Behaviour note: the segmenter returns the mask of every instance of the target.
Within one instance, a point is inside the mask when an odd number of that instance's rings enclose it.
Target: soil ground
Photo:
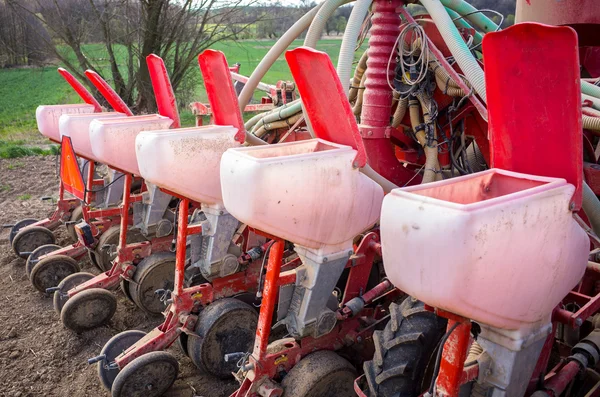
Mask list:
[[[51,297],[37,292],[30,283],[25,273],[25,262],[14,254],[8,242],[8,229],[0,230],[0,397],[53,396],[110,396],[109,392],[102,386],[97,376],[96,365],[89,366],[86,362],[88,358],[98,355],[103,345],[114,335],[128,329],[150,330],[162,321],[162,317],[148,317],[118,292],[118,312],[107,326],[77,335],[65,328],[54,310]],[[0,160],[0,224],[12,223],[24,218],[44,218],[54,208],[49,201],[41,201],[40,196],[58,196],[58,180],[53,156],[37,156],[9,160]],[[166,396],[205,397],[222,397],[230,395],[236,388],[238,382],[219,380],[207,375],[202,375],[188,358],[174,345],[168,350],[178,358],[180,365],[179,377]],[[63,226],[55,231],[59,245],[67,245],[69,240]],[[97,269],[89,263],[82,262],[83,271],[98,273]]]

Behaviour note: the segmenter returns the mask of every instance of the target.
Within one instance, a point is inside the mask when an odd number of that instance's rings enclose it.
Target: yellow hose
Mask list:
[[[367,51],[365,51],[361,57],[356,68],[355,67],[355,72],[351,83],[351,87],[349,93],[349,102],[354,103],[357,98],[359,90],[359,87],[362,87],[362,79],[367,67],[366,63],[368,58]]]
[[[435,181],[439,170],[438,153],[436,146],[432,147],[427,145],[427,139],[425,131],[418,128],[421,124],[420,119],[419,102],[423,103],[419,97],[419,101],[411,100],[409,103],[409,112],[411,123],[417,139],[423,148],[425,153],[426,158],[422,183],[427,183]],[[428,113],[424,111],[425,115],[425,122],[432,121],[428,119]]]
[[[393,116],[392,125],[393,128],[397,128],[401,123],[405,115],[408,108],[408,98],[400,98],[399,100]]]
[[[363,74],[360,81],[356,101],[353,107],[353,114],[358,117],[361,113],[364,93],[364,88],[366,80],[366,74]]]
[[[600,132],[600,117],[593,117],[585,115],[582,115],[583,127],[585,129],[587,129],[593,131]]]
[[[467,95],[449,75],[443,67],[442,67],[436,62],[434,67],[432,68],[434,72],[436,83],[439,89],[446,94],[450,96],[457,97],[462,97]],[[468,82],[465,82],[468,86]]]

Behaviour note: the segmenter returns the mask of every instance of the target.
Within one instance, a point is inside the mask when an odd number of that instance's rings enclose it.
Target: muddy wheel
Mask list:
[[[25,267],[27,276],[30,277],[33,267],[39,262],[39,258],[49,253],[57,250],[61,248],[61,247],[55,244],[47,244],[39,247],[35,249],[27,259]]]
[[[258,321],[258,315],[255,309],[246,303],[232,298],[226,298],[213,302],[200,312],[195,330],[197,337],[189,338],[187,342],[188,354],[196,366],[203,371],[211,374],[220,378],[232,377],[232,373],[237,371],[237,362],[225,362],[224,358],[225,354],[241,352],[252,352]]]
[[[117,248],[119,243],[120,227],[116,225],[106,230],[100,237],[96,248],[93,254],[96,259],[91,261],[103,272],[110,270],[113,261],[116,257],[117,253]],[[146,240],[142,234],[138,231],[133,231],[129,230],[127,234],[127,238],[126,242],[129,243],[141,242]]]
[[[182,332],[177,339],[177,345],[181,351],[184,355],[189,357],[188,350],[188,345],[189,337],[186,333]]]
[[[143,259],[137,266],[132,278],[134,282],[127,283],[128,292],[135,304],[147,313],[152,314],[161,314],[165,309],[165,305],[155,293],[156,290],[161,289],[173,290],[175,269],[175,254],[170,252],[160,252],[149,256]]]
[[[146,335],[145,332],[137,330],[127,330],[112,337],[104,346],[101,352],[101,355],[105,355],[105,359],[97,363],[98,375],[103,385],[106,389],[111,390],[114,381],[119,372],[119,368],[109,368],[108,364],[112,363],[121,353],[132,346]]]
[[[61,313],[61,320],[64,326],[78,333],[101,326],[110,320],[113,316],[116,310],[117,300],[114,294],[109,291],[98,288],[94,288],[80,292],[68,300],[63,307]]]
[[[39,221],[36,219],[31,218],[27,218],[17,222],[11,229],[9,235],[9,243],[12,245],[14,238],[22,228],[23,228]]]
[[[30,279],[33,286],[39,291],[45,293],[48,288],[56,287],[63,279],[72,274],[79,272],[80,270],[78,263],[71,257],[64,255],[52,255],[40,260],[33,268],[31,272]]]
[[[130,302],[135,304],[135,302],[133,300],[133,299],[129,293],[129,281],[125,280],[126,279],[121,278],[120,283],[120,288],[124,295]]]
[[[52,244],[56,244],[56,239],[52,231],[44,227],[38,226],[30,226],[22,229],[17,233],[13,239],[12,244],[13,251],[22,258],[25,259],[37,248],[43,245]]]
[[[438,344],[445,333],[447,321],[431,312],[425,310],[423,303],[409,296],[399,305],[392,303],[390,307],[390,320],[383,331],[375,331],[373,338],[375,349],[375,354],[373,360],[364,363],[364,370],[371,395],[385,397],[415,397],[420,395],[429,385],[433,365]]]
[[[354,397],[355,393],[353,387],[354,380],[357,375],[355,369],[348,361],[331,351],[318,351],[305,357],[296,364],[285,377],[282,382],[285,397]]]
[[[123,368],[115,378],[111,391],[112,397],[157,397],[163,395],[171,386],[175,381],[178,375],[179,367],[178,363],[174,356],[169,353],[162,351],[157,351],[148,353],[137,358]]]
[[[77,207],[71,212],[70,221],[71,222],[78,222],[83,219],[83,210],[81,206],[81,205]],[[66,226],[68,234],[72,240],[74,242],[78,240],[78,237],[75,231],[75,224],[71,224]]]
[[[63,307],[68,300],[67,292],[71,289],[95,277],[93,274],[84,272],[79,272],[70,275],[61,281],[58,286],[58,290],[54,292],[53,301],[53,305],[56,312],[60,315]]]

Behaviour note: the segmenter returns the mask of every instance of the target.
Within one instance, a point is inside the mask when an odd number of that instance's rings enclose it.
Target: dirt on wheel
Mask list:
[[[119,292],[117,313],[108,324],[97,329],[77,334],[65,328],[53,308],[52,297],[38,292],[31,284],[25,272],[25,261],[14,254],[8,242],[9,229],[1,229],[0,234],[0,397],[53,396],[109,396],[110,392],[103,388],[97,374],[96,365],[89,366],[86,360],[99,354],[104,344],[114,335],[125,330],[134,329],[149,331],[162,322],[162,316],[149,316],[145,314]],[[0,159],[0,224],[9,224],[25,218],[43,219],[55,208],[50,201],[41,201],[42,196],[58,197],[58,180],[56,172],[56,159],[51,156],[37,156],[8,160]],[[175,344],[167,350],[176,356],[180,364],[178,379],[165,396],[187,396],[222,397],[229,396],[236,388],[238,382],[220,380],[207,375],[200,374],[198,370]],[[58,245],[64,246],[69,244],[69,237],[65,227],[60,227],[55,233]],[[98,274],[99,270],[85,260],[82,264],[82,271]]]

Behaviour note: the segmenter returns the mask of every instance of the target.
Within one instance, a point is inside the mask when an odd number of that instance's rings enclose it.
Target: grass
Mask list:
[[[17,197],[18,199],[23,201],[28,200],[32,197],[31,194],[22,194],[24,195],[20,195]]]
[[[4,185],[0,185],[0,191],[6,192],[10,192],[12,189],[12,187],[11,186],[7,184],[2,184]]]
[[[23,138],[19,140],[0,140],[0,158],[9,159],[33,155],[53,155],[58,154],[59,149],[59,145],[46,145],[46,148],[38,146],[36,146],[30,142],[25,141]]]
[[[61,104],[82,102],[56,71],[56,67],[45,68],[32,68],[0,70],[0,158],[14,158],[28,155],[56,153],[57,147],[48,146],[48,141],[37,132],[35,117],[35,109],[42,104]],[[241,74],[248,75],[253,71],[263,57],[274,44],[275,40],[247,40],[239,42],[224,41],[211,47],[224,52],[230,64],[241,63]],[[194,126],[195,119],[187,105],[193,101],[207,101],[199,69],[195,64],[190,73],[189,81],[194,82],[185,95],[178,95],[182,122],[183,126]],[[110,83],[109,65],[104,47],[98,44],[84,45],[84,55],[99,61],[101,74],[105,76]],[[291,74],[283,55],[274,64],[264,78],[262,82],[274,84],[279,80],[291,80]],[[337,62],[341,40],[321,40],[317,48],[328,53],[335,65]],[[117,57],[125,62],[125,48],[116,48]],[[303,45],[303,40],[296,40],[290,47],[294,48]],[[259,98],[263,94],[257,93],[256,97]]]

